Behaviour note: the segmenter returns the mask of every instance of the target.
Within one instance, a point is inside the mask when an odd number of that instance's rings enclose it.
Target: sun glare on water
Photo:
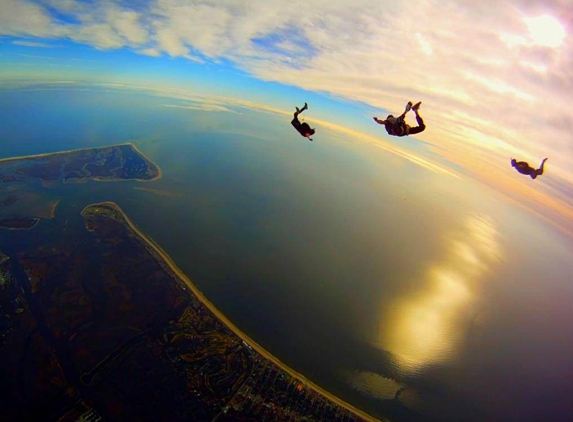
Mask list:
[[[564,27],[554,18],[548,15],[544,15],[533,18],[526,18],[525,21],[531,37],[534,43],[540,45],[555,48],[559,47],[564,41],[566,34]]]
[[[468,216],[464,223],[463,229],[451,235],[447,241],[446,255],[441,260],[429,264],[426,274],[418,280],[419,288],[416,294],[398,299],[393,305],[381,312],[379,337],[376,344],[383,349],[392,352],[402,370],[415,372],[422,366],[447,360],[454,357],[463,340],[468,328],[469,316],[474,314],[472,308],[479,300],[476,294],[481,284],[485,281],[484,277],[494,263],[498,262],[503,254],[498,238],[498,233],[492,220],[485,216]]]

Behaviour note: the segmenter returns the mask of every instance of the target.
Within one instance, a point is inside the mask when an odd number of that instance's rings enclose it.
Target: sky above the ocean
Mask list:
[[[286,115],[306,100],[312,106],[305,118],[313,126],[335,126],[363,140],[389,145],[395,150],[463,177],[475,178],[501,191],[509,198],[570,233],[573,220],[573,173],[568,166],[572,158],[571,135],[573,116],[569,103],[573,89],[573,43],[570,34],[573,23],[573,10],[567,0],[551,0],[542,3],[528,0],[494,1],[427,0],[408,2],[370,0],[310,1],[259,0],[207,1],[160,0],[150,1],[3,0],[0,4],[0,77],[4,81],[39,80],[127,84],[193,96],[205,95],[198,106],[224,112],[223,101],[248,101],[253,107],[270,109]],[[421,114],[429,129],[411,139],[390,139],[371,117],[401,112],[407,100],[422,101]],[[536,166],[547,156],[546,174],[534,181],[519,174],[508,165],[512,156]]]

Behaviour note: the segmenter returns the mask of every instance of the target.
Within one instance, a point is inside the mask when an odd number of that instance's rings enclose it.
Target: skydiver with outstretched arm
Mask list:
[[[512,158],[511,161],[511,165],[520,173],[525,175],[529,175],[533,180],[538,176],[542,175],[544,170],[544,166],[545,162],[548,158],[544,158],[541,163],[539,170],[529,166],[528,162],[520,161],[519,162]]]
[[[382,120],[376,117],[372,118],[379,124],[384,125],[386,130],[389,135],[401,137],[411,135],[417,134],[425,130],[426,126],[418,111],[421,104],[421,101],[412,106],[412,102],[408,102],[404,112],[397,118],[392,115],[388,115],[386,119]],[[408,111],[414,111],[418,125],[414,127],[409,126],[405,121],[405,117]]]
[[[295,107],[296,109],[293,120],[292,119],[291,123],[295,128],[303,137],[307,137],[310,141],[314,141],[309,137],[315,133],[315,129],[310,128],[307,122],[301,123],[298,119],[298,115],[309,108],[306,101],[302,109]]]

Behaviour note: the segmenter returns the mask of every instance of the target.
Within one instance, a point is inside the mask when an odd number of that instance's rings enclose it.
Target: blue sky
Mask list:
[[[426,0],[406,2],[363,0],[326,1],[246,0],[223,1],[157,0],[141,1],[5,0],[0,3],[0,78],[7,82],[18,79],[73,81],[88,83],[120,83],[173,92],[233,98],[289,114],[295,106],[307,100],[311,107],[305,119],[320,130],[320,124],[341,127],[359,139],[380,143],[455,171],[462,177],[475,178],[498,189],[522,205],[570,230],[573,210],[569,195],[573,187],[571,132],[573,128],[573,113],[570,107],[573,73],[572,13],[567,0],[552,0],[542,3],[526,0],[494,1]],[[400,112],[407,100],[423,100],[421,111],[429,129],[412,139],[391,139],[370,118]],[[516,173],[508,164],[512,156],[535,166],[547,156],[546,175],[534,181]]]

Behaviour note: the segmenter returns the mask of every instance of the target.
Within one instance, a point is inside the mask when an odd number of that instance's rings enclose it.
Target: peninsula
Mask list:
[[[365,422],[377,420],[330,394],[282,363],[242,332],[210,303],[161,248],[142,232],[114,202],[103,202],[86,206],[80,214],[84,225],[51,243],[39,242],[9,253],[5,251],[0,266],[0,277],[4,287],[0,292],[0,306],[7,311],[0,350],[0,359],[8,364],[5,390],[11,392],[4,398],[0,416],[2,420],[38,420],[47,415],[62,422],[139,420],[144,421],[205,421],[228,422],[240,420],[313,421]],[[55,218],[56,230],[60,230],[65,223]]]
[[[40,180],[45,184],[58,181],[68,182],[78,182],[90,180],[103,181],[133,180],[144,181],[154,180],[161,177],[161,169],[149,160],[131,143],[117,145],[27,156],[10,158],[0,160],[0,183],[23,183]]]

